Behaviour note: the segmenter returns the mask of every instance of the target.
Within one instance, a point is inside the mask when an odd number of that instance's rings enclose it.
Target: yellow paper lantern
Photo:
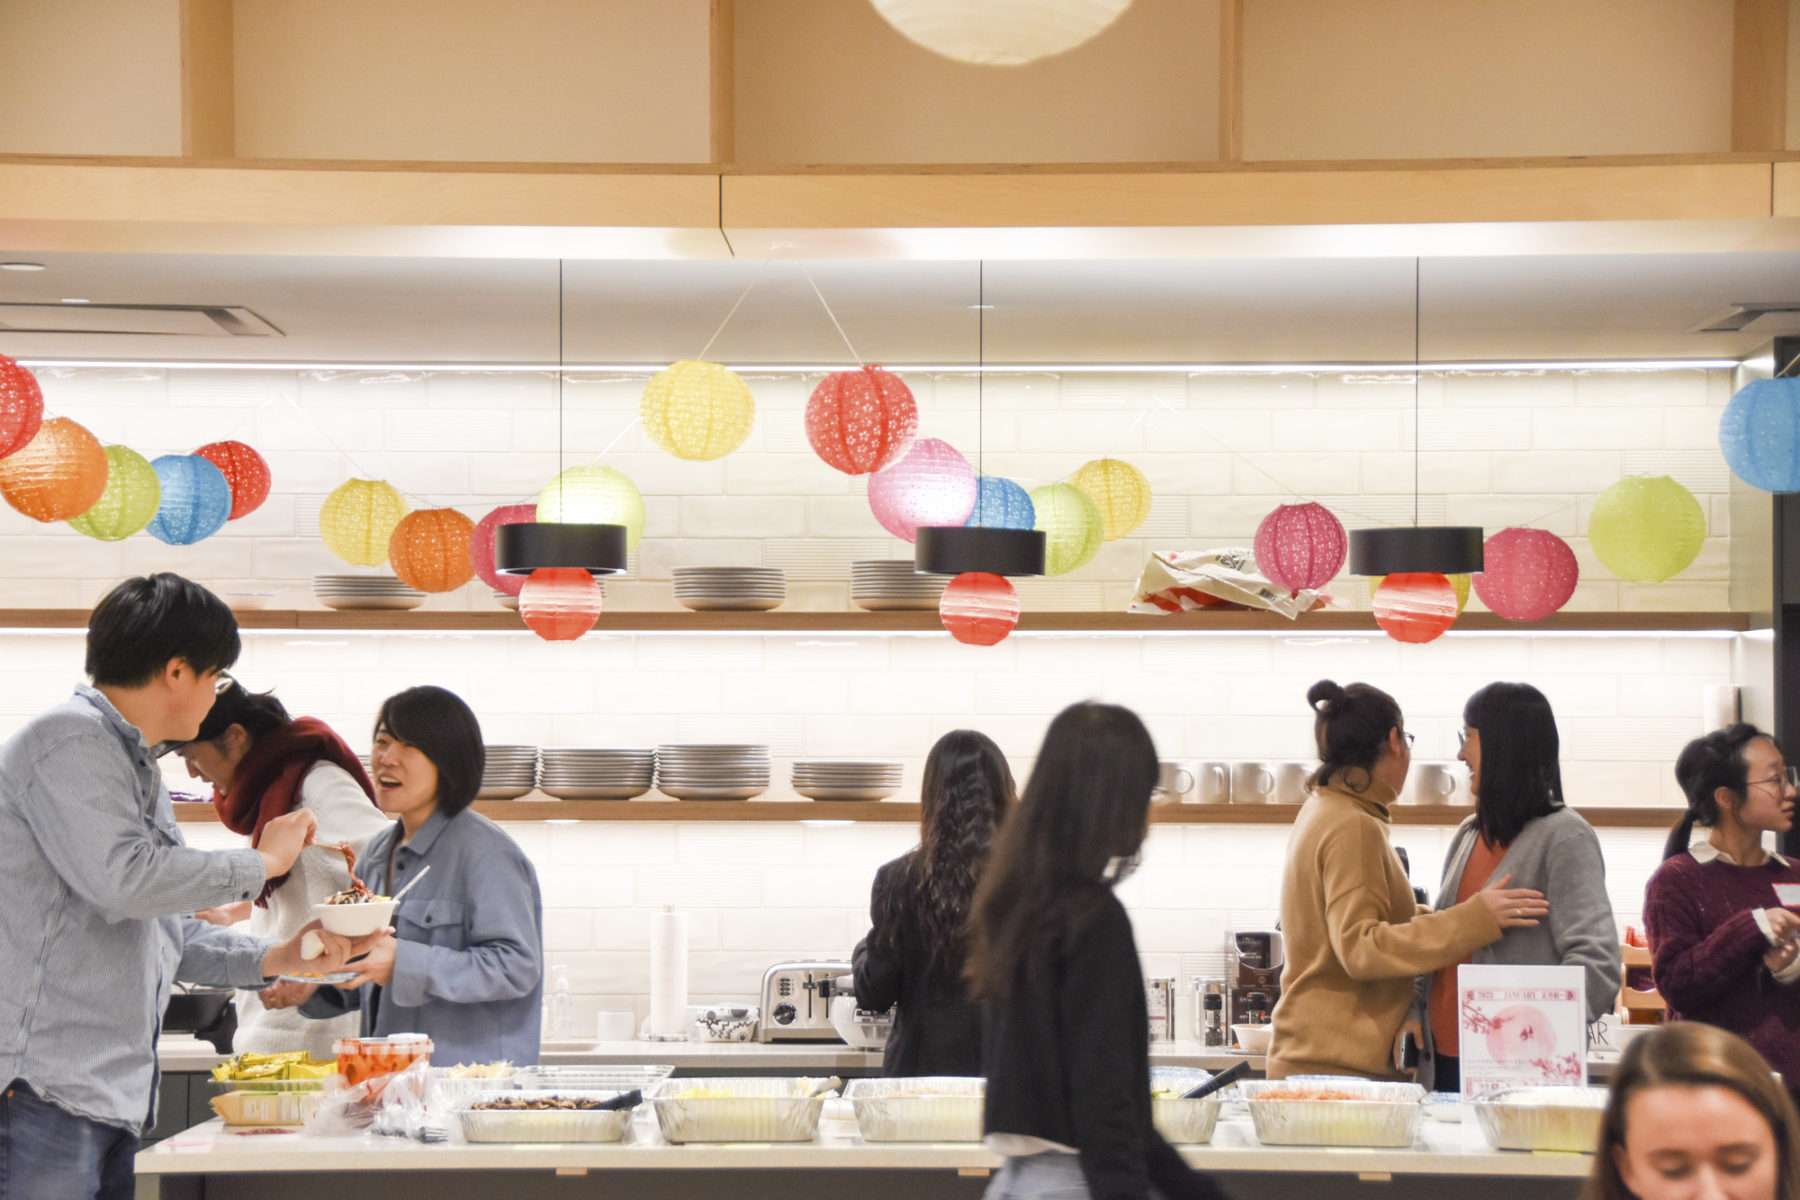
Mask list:
[[[396,577],[408,586],[427,592],[447,592],[462,586],[473,577],[475,569],[470,553],[470,542],[475,523],[455,509],[439,508],[410,512],[395,525],[389,541],[389,558]]]
[[[43,523],[71,520],[90,509],[104,493],[109,466],[105,451],[93,434],[72,419],[58,417],[43,421],[36,434],[26,446],[0,461],[0,496],[21,513]]]
[[[749,435],[755,416],[755,402],[746,383],[734,373],[717,363],[682,360],[659,372],[646,386],[640,402],[640,421],[649,438],[660,448],[677,457],[692,460],[712,460],[723,456],[740,447]]]
[[[143,530],[157,514],[161,503],[161,484],[154,467],[143,456],[123,445],[112,445],[104,448],[108,469],[105,487],[98,501],[86,512],[68,521],[72,528],[86,536],[103,541],[117,541]]]
[[[1623,580],[1661,582],[1686,568],[1699,553],[1706,535],[1706,517],[1698,501],[1686,488],[1668,476],[1626,478],[1612,485],[1596,499],[1588,524],[1588,535],[1593,551],[1605,567]]]
[[[1034,528],[1046,534],[1045,574],[1058,575],[1080,568],[1094,558],[1103,539],[1103,523],[1098,504],[1084,491],[1068,483],[1056,483],[1036,488],[1029,494],[1037,516]]]
[[[646,508],[640,491],[623,473],[606,466],[580,466],[563,471],[545,487],[537,500],[537,523],[616,524],[626,527],[627,551],[635,549],[642,537],[646,521]]]
[[[408,511],[409,506],[399,491],[384,481],[353,479],[341,485],[329,495],[321,508],[318,521],[321,539],[337,557],[353,565],[378,566],[388,561],[390,539],[395,528]]]
[[[1452,586],[1456,599],[1456,611],[1458,615],[1462,613],[1471,594],[1472,576],[1465,574],[1454,574],[1446,577]],[[1375,596],[1385,576],[1371,576],[1368,580],[1371,597]]]
[[[1150,483],[1139,469],[1121,460],[1110,458],[1100,458],[1086,463],[1074,473],[1069,481],[1094,499],[1102,517],[1104,541],[1125,537],[1138,528],[1149,515],[1152,499]]]

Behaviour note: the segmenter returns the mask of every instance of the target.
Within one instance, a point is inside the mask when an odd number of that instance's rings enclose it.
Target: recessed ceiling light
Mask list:
[[[91,300],[84,298],[63,298],[60,302],[64,304],[90,304]]]
[[[41,271],[45,269],[44,264],[24,261],[0,262],[0,270],[28,272]]]

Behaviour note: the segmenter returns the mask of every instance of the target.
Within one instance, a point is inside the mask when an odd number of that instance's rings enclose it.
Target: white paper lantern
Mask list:
[[[1130,4],[1132,0],[870,0],[877,11],[893,28],[915,43],[942,56],[965,63],[996,66],[1022,65],[1078,47],[1108,28]]]

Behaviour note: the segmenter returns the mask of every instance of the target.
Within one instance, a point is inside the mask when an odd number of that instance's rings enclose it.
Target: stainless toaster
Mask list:
[[[765,1042],[792,1040],[841,1040],[829,1018],[832,997],[851,992],[849,977],[853,964],[847,960],[780,961],[766,970],[762,984],[762,1019],[758,1040]]]

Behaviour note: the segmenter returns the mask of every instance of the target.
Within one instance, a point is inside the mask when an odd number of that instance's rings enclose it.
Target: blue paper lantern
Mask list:
[[[1800,492],[1800,378],[1780,378],[1753,381],[1733,396],[1720,419],[1719,438],[1722,453],[1733,473],[1751,486],[1771,492]]]
[[[146,530],[154,537],[170,545],[189,545],[208,537],[224,526],[232,509],[232,490],[224,474],[214,463],[195,455],[165,455],[154,460],[152,464],[161,486],[161,504]]]
[[[1034,527],[1036,518],[1034,506],[1027,491],[1009,478],[984,476],[978,477],[978,495],[975,507],[965,525],[975,527],[1028,530]]]

